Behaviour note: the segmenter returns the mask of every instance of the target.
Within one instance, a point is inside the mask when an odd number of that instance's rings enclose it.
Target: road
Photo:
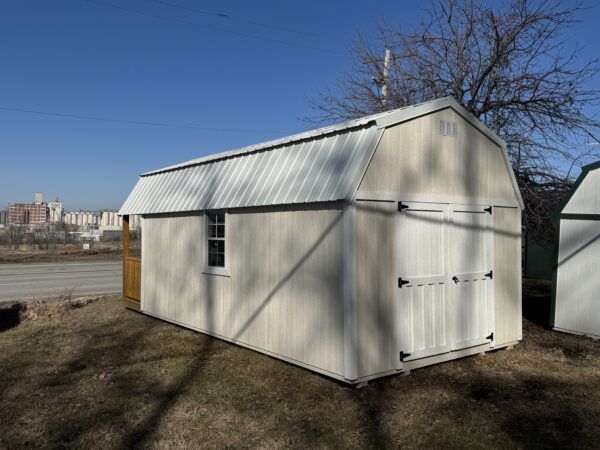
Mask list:
[[[92,261],[90,262],[55,263],[18,264],[0,264],[0,302],[27,299],[56,296],[66,292],[79,295],[120,292],[122,288],[122,261]]]

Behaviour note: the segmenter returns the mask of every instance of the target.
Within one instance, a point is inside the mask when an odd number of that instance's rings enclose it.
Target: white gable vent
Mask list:
[[[440,135],[446,136],[457,137],[457,123],[455,122],[448,121],[444,120],[440,120]]]

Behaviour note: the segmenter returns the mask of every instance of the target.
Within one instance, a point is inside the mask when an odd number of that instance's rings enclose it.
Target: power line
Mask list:
[[[206,25],[184,19],[163,16],[136,9],[125,7],[111,3],[95,0],[81,0],[84,2],[106,7],[108,7],[124,11],[132,14],[136,14],[160,20],[180,23],[197,27],[208,29],[215,31],[258,40],[289,46],[297,47],[325,53],[344,55],[344,53],[338,51],[307,45],[265,37],[257,35],[225,29],[208,25]]]
[[[27,109],[12,107],[0,106],[0,110],[6,111],[26,113],[48,116],[53,116],[67,118],[71,118],[91,120],[117,123],[150,126],[173,128],[193,129],[197,130],[210,131],[236,132],[243,133],[270,134],[285,134],[290,132],[282,131],[247,129],[208,127],[158,122],[131,120],[126,120],[95,116],[55,112]]]
[[[207,10],[194,8],[161,0],[144,0],[144,1],[178,9],[181,10],[188,11],[200,14],[216,16],[221,18],[257,26],[294,33],[304,35],[331,39],[335,37],[323,34],[309,31],[296,29],[279,25],[260,22],[249,19],[233,16],[230,14],[218,11]]]

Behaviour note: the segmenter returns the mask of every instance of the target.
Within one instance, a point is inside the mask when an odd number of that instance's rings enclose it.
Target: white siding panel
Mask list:
[[[600,280],[597,275],[600,268],[599,258],[600,250],[600,222],[587,220],[566,220],[562,219],[560,225],[560,234],[554,326],[561,329],[592,335],[600,336]]]
[[[493,252],[494,262],[494,285],[495,309],[495,341],[496,345],[512,343],[521,339],[522,320],[521,271],[521,240],[520,209],[514,208],[494,207],[493,212],[494,246]]]
[[[502,148],[451,109],[445,109],[386,129],[359,187],[359,191],[372,192],[389,192],[401,194],[442,195],[449,197],[468,198],[485,198],[500,199],[517,203],[519,199],[514,191],[511,173],[505,162]],[[439,120],[453,121],[458,123],[458,137],[439,136]]]
[[[563,210],[562,213],[579,214],[600,214],[600,170],[591,170],[585,177],[572,196]]]
[[[204,215],[150,216],[145,219],[144,227],[142,274],[142,311],[288,358],[340,376],[344,376],[344,349],[342,271],[342,205],[324,206],[277,207],[234,211],[227,216],[227,255],[231,277],[203,274],[205,243]]]
[[[356,225],[357,307],[358,373],[359,377],[368,376],[396,369],[398,358],[397,350],[396,303],[396,294],[397,288],[395,268],[395,224],[397,208],[395,203],[359,201],[356,207],[357,220]]]

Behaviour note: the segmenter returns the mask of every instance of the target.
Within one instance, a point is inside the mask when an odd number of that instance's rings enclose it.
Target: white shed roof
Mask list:
[[[139,180],[121,208],[118,214],[147,214],[241,207],[332,201],[352,198],[374,153],[385,127],[449,107],[453,108],[504,149],[506,144],[451,97],[440,99],[366,117],[227,152],[207,156],[142,174]]]

